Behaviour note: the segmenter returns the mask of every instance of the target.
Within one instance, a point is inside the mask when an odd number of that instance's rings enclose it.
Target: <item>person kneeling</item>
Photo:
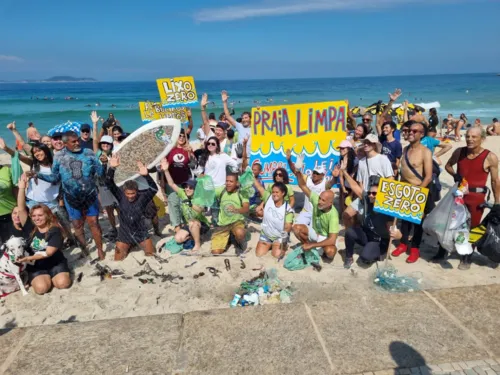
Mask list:
[[[201,248],[201,235],[206,234],[209,230],[209,222],[203,213],[203,207],[193,205],[192,200],[193,199],[196,186],[196,180],[190,179],[182,184],[182,189],[177,186],[173,180],[169,172],[169,162],[164,158],[161,163],[161,168],[165,175],[167,182],[170,187],[177,195],[181,201],[181,210],[183,218],[186,224],[182,224],[180,228],[176,233],[174,237],[175,241],[179,244],[183,244],[187,241],[191,239],[195,242],[192,251],[199,251]]]
[[[264,203],[262,227],[258,244],[256,250],[256,254],[258,257],[266,255],[271,248],[273,257],[279,258],[285,254],[289,234],[292,228],[294,214],[291,206],[285,199],[287,192],[287,186],[281,182],[273,183],[271,192],[265,190],[258,180],[255,179],[255,187],[262,197]]]
[[[246,236],[246,232],[243,214],[249,213],[249,200],[241,196],[239,190],[237,174],[228,174],[226,177],[226,182],[225,186],[216,189],[216,198],[220,210],[217,223],[218,227],[212,235],[212,254],[222,254],[227,248],[230,236],[232,234],[239,250],[243,250],[243,243]]]
[[[117,200],[119,205],[119,219],[120,223],[114,257],[115,261],[119,261],[126,258],[131,247],[139,244],[144,250],[146,256],[152,256],[155,250],[146,225],[144,219],[145,211],[147,206],[152,200],[156,193],[157,189],[156,184],[149,174],[148,169],[140,162],[137,163],[139,170],[139,174],[145,178],[150,188],[149,190],[139,192],[138,185],[136,181],[126,181],[123,186],[123,190],[117,187],[114,181],[115,170],[120,164],[118,156],[114,155],[109,162],[110,168],[107,175],[106,184]]]
[[[323,255],[329,259],[333,259],[337,251],[336,242],[339,231],[339,216],[337,210],[333,207],[334,193],[330,190],[325,191],[320,194],[313,192],[308,188],[303,176],[298,168],[296,174],[299,186],[306,196],[308,197],[313,209],[311,224],[307,226],[303,224],[294,224],[293,231],[295,235],[301,243],[304,251],[309,251],[314,248],[321,248],[323,251]]]

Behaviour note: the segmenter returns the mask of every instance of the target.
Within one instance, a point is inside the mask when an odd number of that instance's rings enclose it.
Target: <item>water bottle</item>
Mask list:
[[[241,298],[241,296],[237,294],[235,294],[232,301],[230,303],[230,307],[236,307]]]

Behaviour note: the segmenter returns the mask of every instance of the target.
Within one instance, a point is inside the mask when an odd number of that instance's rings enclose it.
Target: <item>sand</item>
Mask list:
[[[132,252],[124,262],[113,262],[113,244],[106,243],[106,260],[101,263],[123,271],[130,277],[144,268],[137,263],[145,259],[152,269],[160,273],[168,273],[182,276],[183,280],[161,282],[158,278],[154,284],[141,284],[136,277],[129,279],[106,279],[101,281],[99,277],[90,275],[95,271],[93,267],[75,260],[81,252],[76,248],[65,253],[76,276],[83,272],[82,282],[75,282],[69,290],[54,290],[46,295],[38,296],[31,291],[24,298],[19,291],[0,301],[0,327],[7,327],[52,324],[70,321],[81,321],[195,311],[228,307],[234,293],[241,282],[259,274],[261,268],[277,268],[280,279],[296,288],[293,301],[327,299],[340,290],[355,293],[384,293],[375,289],[372,282],[375,265],[367,269],[354,267],[356,273],[343,269],[341,257],[337,255],[332,264],[323,264],[323,269],[319,273],[310,268],[300,271],[290,272],[283,268],[283,261],[278,263],[270,254],[261,258],[255,257],[255,249],[258,239],[258,227],[250,223],[251,239],[248,244],[250,249],[243,259],[247,268],[241,269],[240,257],[197,257],[174,255],[164,251],[158,254],[162,258],[168,259],[168,263],[160,263],[151,258],[145,258],[141,250]],[[496,266],[477,253],[474,257],[474,263],[469,271],[458,271],[458,258],[452,259],[444,266],[426,262],[438,249],[429,237],[423,237],[422,258],[416,264],[407,265],[403,256],[390,261],[402,274],[420,273],[423,277],[423,288],[431,289],[500,283],[500,273]],[[166,217],[161,220],[164,237],[159,245],[171,237],[173,231]],[[500,155],[500,143],[490,136],[484,146]],[[454,182],[451,177],[444,171],[441,177],[444,189],[448,189]],[[215,267],[221,271],[219,277],[213,277],[205,267]],[[202,245],[202,252],[209,255],[210,243],[208,237]],[[231,268],[229,272],[225,270],[224,259],[230,259]],[[9,162],[7,155],[1,154],[0,162]],[[342,236],[338,243],[339,250],[344,248]],[[204,276],[194,280],[193,275],[204,272]],[[444,164],[451,154],[450,152],[441,158]],[[103,227],[107,227],[107,219],[100,218]],[[226,254],[234,255],[235,251],[232,246]],[[453,144],[454,148],[465,145],[461,142]],[[95,247],[91,246],[92,255],[96,258]],[[292,246],[298,243],[292,234]],[[154,237],[155,244],[160,238]]]

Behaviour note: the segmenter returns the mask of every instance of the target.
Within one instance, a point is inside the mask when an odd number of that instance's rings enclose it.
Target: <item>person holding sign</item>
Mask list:
[[[295,235],[301,243],[304,251],[309,251],[314,248],[322,248],[324,256],[331,260],[337,252],[336,242],[339,231],[339,218],[338,213],[333,204],[334,194],[331,190],[325,191],[320,194],[312,191],[308,187],[300,170],[303,166],[296,162],[296,170],[295,174],[297,178],[299,186],[309,200],[312,206],[312,219],[310,225],[298,224],[294,225],[292,229]]]
[[[419,141],[426,135],[426,127],[421,123],[418,122],[411,125],[408,137],[409,145],[404,149],[402,158],[401,181],[406,182],[412,185],[422,187],[428,187],[432,180],[433,165],[432,164],[432,154],[430,150]],[[422,223],[416,224],[407,221],[403,221],[401,226],[402,236],[401,242],[398,246],[391,254],[396,257],[407,252],[409,243],[409,235],[413,226],[413,236],[410,249],[410,254],[406,261],[408,263],[414,263],[419,259],[420,255],[419,249],[423,234]],[[434,200],[430,191],[425,208],[424,215],[429,213],[435,207]]]

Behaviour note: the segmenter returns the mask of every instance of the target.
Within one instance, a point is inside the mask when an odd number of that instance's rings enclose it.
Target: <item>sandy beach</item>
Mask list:
[[[351,293],[364,289],[374,289],[374,293],[384,293],[376,291],[372,281],[375,265],[366,270],[355,266],[354,272],[343,269],[341,257],[337,255],[332,264],[324,264],[321,273],[310,268],[300,271],[290,272],[283,268],[283,261],[278,263],[270,254],[262,258],[256,258],[255,253],[259,230],[255,224],[249,223],[251,239],[248,243],[249,250],[242,258],[246,267],[242,270],[240,257],[201,257],[174,255],[164,251],[157,254],[168,262],[161,263],[152,258],[145,258],[142,251],[131,252],[124,262],[113,262],[114,244],[106,243],[106,260],[100,263],[122,271],[132,279],[101,279],[97,276],[91,276],[95,267],[76,261],[81,251],[76,247],[65,253],[74,271],[74,278],[83,273],[82,279],[67,290],[54,290],[48,294],[39,296],[32,292],[24,297],[18,292],[0,301],[0,327],[7,327],[52,324],[70,321],[86,321],[167,313],[181,313],[198,310],[227,308],[240,283],[258,275],[261,269],[277,268],[279,279],[295,288],[294,301],[327,299],[331,291],[340,288]],[[438,248],[427,235],[421,248],[422,258],[414,265],[405,264],[405,256],[390,261],[403,274],[421,273],[425,289],[435,289],[475,285],[486,285],[500,282],[500,272],[494,265],[476,253],[470,271],[457,271],[458,258],[451,258],[448,266],[429,263],[425,260],[433,256]],[[162,282],[159,277],[154,284],[143,284],[133,275],[145,268],[140,265],[145,259],[151,268],[160,274],[169,274],[184,278]],[[157,248],[172,236],[173,230],[168,224],[168,215],[160,220],[164,237],[160,242],[158,237],[154,237]],[[483,146],[500,156],[500,138],[488,137]],[[453,183],[453,178],[443,171],[440,178],[444,189],[448,190]],[[203,254],[210,255],[210,237],[205,237],[202,248]],[[218,277],[213,277],[205,267],[214,267],[221,271]],[[5,154],[1,154],[0,163],[10,164],[10,158]],[[230,259],[231,271],[225,271],[224,259]],[[338,243],[339,250],[344,249],[343,236]],[[453,144],[453,149],[465,145],[464,141]],[[444,163],[451,156],[450,152],[441,158]],[[232,246],[226,254],[234,256],[235,252]],[[194,280],[193,276],[203,271],[204,275]],[[101,218],[101,224],[106,227],[108,220]],[[298,242],[292,234],[292,247]],[[92,254],[95,258],[95,247],[91,246]]]

